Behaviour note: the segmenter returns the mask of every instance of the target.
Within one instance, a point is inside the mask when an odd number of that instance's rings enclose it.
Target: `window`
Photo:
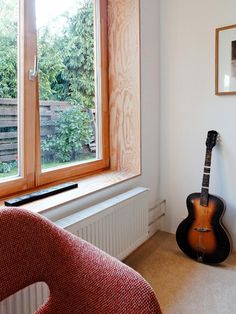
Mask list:
[[[0,0],[1,11],[0,16],[0,196],[14,193],[54,182],[66,180],[84,174],[107,168],[109,166],[108,119],[107,54],[107,7],[106,0]]]

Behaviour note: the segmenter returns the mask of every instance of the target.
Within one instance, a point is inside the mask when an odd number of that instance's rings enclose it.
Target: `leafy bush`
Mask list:
[[[94,133],[93,128],[91,122],[91,118],[90,113],[86,111],[82,111],[78,106],[73,106],[73,107],[61,113],[59,119],[55,123],[55,135],[48,135],[42,143],[42,152],[49,152],[51,156],[52,154],[54,159],[60,162],[64,162],[73,161],[77,159],[84,145],[91,143],[94,139]]]
[[[0,173],[8,173],[13,169],[17,167],[17,161],[13,161],[8,163],[4,162],[0,162]]]

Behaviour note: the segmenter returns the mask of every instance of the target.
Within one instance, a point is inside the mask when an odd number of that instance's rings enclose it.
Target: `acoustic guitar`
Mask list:
[[[222,220],[226,207],[223,199],[209,194],[209,188],[211,165],[212,150],[216,143],[218,133],[215,131],[209,131],[206,142],[206,152],[204,170],[201,193],[193,193],[188,196],[186,201],[188,212],[188,217],[181,222],[177,229],[176,238],[178,245],[185,254],[197,261],[210,264],[219,263],[223,262],[227,258],[231,251],[231,240],[228,232],[223,224]]]

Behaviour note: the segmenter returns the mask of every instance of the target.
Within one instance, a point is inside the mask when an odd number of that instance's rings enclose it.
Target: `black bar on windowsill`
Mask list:
[[[74,183],[70,182],[68,183],[62,184],[35,192],[21,196],[17,197],[18,198],[10,199],[5,201],[5,206],[19,206],[38,200],[57,194],[73,189],[78,187],[78,183]]]

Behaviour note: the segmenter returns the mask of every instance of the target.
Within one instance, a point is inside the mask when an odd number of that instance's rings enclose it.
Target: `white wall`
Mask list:
[[[159,20],[157,17],[159,14],[159,0],[141,0],[141,69],[142,73],[141,84],[141,100],[142,144],[142,176],[117,185],[94,194],[56,209],[45,214],[45,215],[53,220],[73,212],[81,208],[81,209],[125,191],[136,186],[142,186],[150,188],[149,208],[155,207],[160,198],[159,185],[159,180],[160,176],[159,171],[159,92],[158,84],[159,80]]]
[[[186,215],[185,199],[188,194],[200,191],[205,150],[205,139],[208,130],[215,129],[220,133],[221,143],[213,150],[213,164],[210,188],[210,192],[224,198],[227,204],[227,211],[224,220],[233,237],[236,248],[236,96],[214,96],[214,37],[215,28],[236,23],[236,0],[161,0],[160,12],[161,16],[161,121],[161,194],[167,201],[167,214],[165,224],[165,230],[174,233],[178,224]]]

